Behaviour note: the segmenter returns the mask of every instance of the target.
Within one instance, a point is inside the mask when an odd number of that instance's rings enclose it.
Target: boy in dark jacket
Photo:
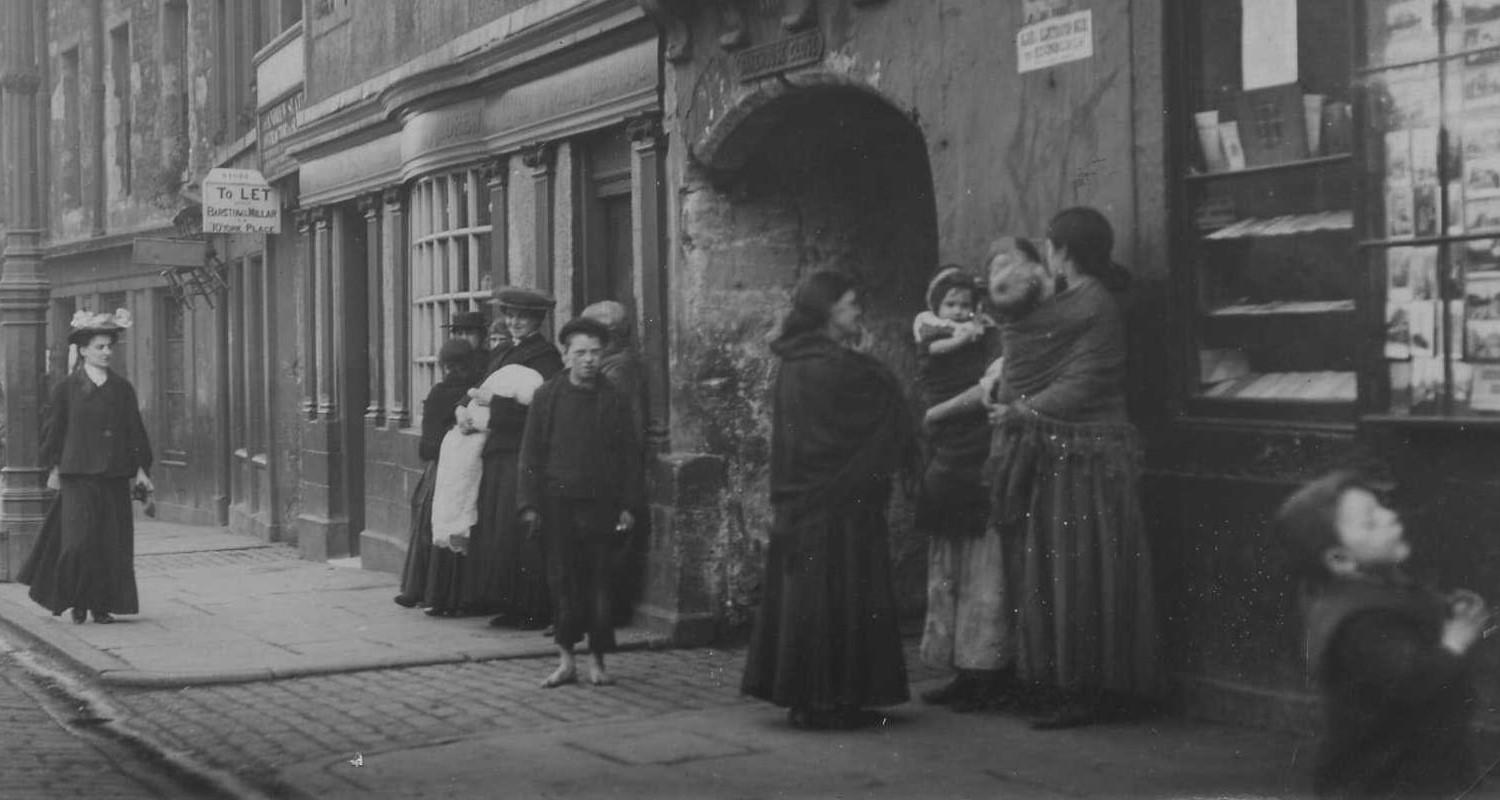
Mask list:
[[[1337,472],[1304,486],[1283,504],[1275,521],[1303,580],[1308,667],[1323,692],[1326,723],[1315,768],[1314,787],[1320,797],[1453,797],[1473,784],[1477,774],[1468,739],[1475,698],[1469,675],[1469,651],[1486,633],[1490,615],[1483,600],[1467,590],[1441,595],[1413,582],[1400,568],[1411,552],[1397,514],[1382,504],[1370,487],[1353,473]]]
[[[559,335],[567,369],[538,388],[527,418],[519,459],[518,513],[533,535],[543,535],[560,665],[543,683],[548,688],[577,682],[573,648],[587,632],[591,657],[589,681],[597,686],[612,683],[604,668],[604,654],[614,649],[611,585],[615,548],[635,524],[630,510],[641,506],[643,493],[640,445],[628,398],[599,376],[602,356],[610,332],[596,320],[581,318],[565,324]]]

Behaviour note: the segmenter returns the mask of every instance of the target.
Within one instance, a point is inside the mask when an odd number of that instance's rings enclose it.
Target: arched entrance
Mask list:
[[[720,563],[730,608],[752,602],[760,566],[756,542],[764,539],[769,521],[766,476],[770,422],[769,391],[774,362],[767,346],[797,279],[816,268],[840,269],[856,276],[865,291],[866,323],[874,337],[873,353],[897,371],[909,387],[916,366],[909,321],[922,308],[924,289],[937,260],[937,221],[927,149],[918,125],[881,96],[863,86],[819,84],[781,87],[743,100],[702,138],[693,150],[696,175],[683,199],[683,330],[673,367],[678,373],[677,420],[702,449],[726,459],[729,475],[729,513]],[[920,607],[924,597],[924,544],[911,534],[903,513],[896,516],[896,557],[903,605]]]

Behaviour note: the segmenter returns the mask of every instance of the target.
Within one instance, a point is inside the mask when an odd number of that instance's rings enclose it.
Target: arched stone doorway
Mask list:
[[[693,447],[725,459],[729,486],[725,526],[715,559],[731,622],[754,602],[761,567],[759,549],[769,525],[766,470],[769,453],[769,390],[775,364],[767,346],[798,278],[815,269],[832,268],[855,274],[864,290],[866,322],[874,338],[873,352],[911,385],[916,366],[909,321],[923,305],[923,292],[937,260],[937,224],[931,173],[923,134],[912,119],[868,87],[813,79],[755,94],[741,101],[697,142],[682,204],[681,237],[685,268],[679,277],[682,327],[673,360],[676,422]],[[924,599],[925,545],[911,533],[904,508],[898,505],[894,538],[900,596],[908,610],[919,610]]]

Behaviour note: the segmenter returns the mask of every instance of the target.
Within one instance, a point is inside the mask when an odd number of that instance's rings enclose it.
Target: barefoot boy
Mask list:
[[[542,684],[549,688],[577,682],[574,647],[587,633],[591,658],[589,681],[597,686],[612,682],[605,670],[604,655],[615,647],[611,592],[614,551],[635,522],[629,509],[640,507],[643,493],[640,445],[628,398],[599,377],[601,358],[610,338],[607,328],[593,319],[579,318],[566,323],[559,334],[566,369],[537,390],[526,424],[519,460],[518,513],[533,535],[545,536],[548,578],[554,604],[555,638],[560,658],[559,666]]]
[[[1463,590],[1443,596],[1412,581],[1400,568],[1412,552],[1399,519],[1354,473],[1336,472],[1306,485],[1287,500],[1277,514],[1276,525],[1303,582],[1308,666],[1323,693],[1326,724],[1315,765],[1314,789],[1320,797],[1452,797],[1470,787],[1477,773],[1469,743],[1469,724],[1475,707],[1468,653],[1487,628],[1490,616],[1482,598]]]

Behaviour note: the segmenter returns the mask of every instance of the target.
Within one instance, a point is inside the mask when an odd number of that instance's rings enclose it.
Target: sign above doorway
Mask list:
[[[740,82],[746,82],[787,71],[794,68],[819,62],[823,57],[825,50],[824,36],[820,30],[813,29],[770,43],[749,48],[737,54],[735,60]]]
[[[278,193],[257,170],[246,169],[216,168],[209,171],[202,183],[203,211],[203,232],[210,234],[275,234],[281,232],[281,215]]]

